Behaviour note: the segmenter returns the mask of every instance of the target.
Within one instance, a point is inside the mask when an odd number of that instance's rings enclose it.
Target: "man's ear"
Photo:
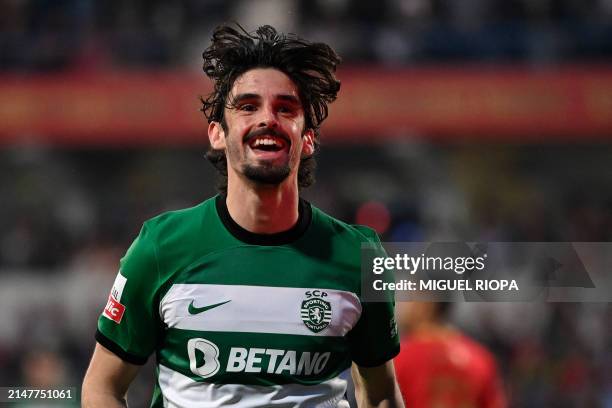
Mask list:
[[[225,150],[226,146],[225,137],[225,133],[221,124],[215,121],[210,121],[208,128],[208,135],[211,147],[216,150]]]
[[[314,140],[315,136],[314,131],[313,129],[307,129],[304,133],[302,137],[303,141],[301,156],[304,157],[308,157],[313,155],[315,149]]]

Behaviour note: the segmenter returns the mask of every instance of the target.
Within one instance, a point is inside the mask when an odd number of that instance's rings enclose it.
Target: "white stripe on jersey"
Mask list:
[[[362,309],[358,297],[352,292],[328,289],[319,289],[328,295],[321,298],[331,304],[331,321],[328,327],[317,333],[308,329],[302,319],[302,302],[307,299],[306,292],[315,288],[303,288],[207,284],[174,284],[160,302],[160,316],[167,327],[191,330],[225,332],[242,332],[320,336],[344,336],[352,329],[359,319]],[[189,307],[192,301],[194,307],[198,308],[225,303],[196,314],[189,314]]]
[[[163,394],[164,407],[173,408],[215,408],[219,407],[242,408],[264,407],[303,408],[348,408],[349,404],[344,398],[347,385],[347,379],[350,374],[350,369],[345,370],[337,377],[319,384],[309,386],[296,384],[264,386],[233,384],[217,384],[197,382],[160,364],[158,380]]]

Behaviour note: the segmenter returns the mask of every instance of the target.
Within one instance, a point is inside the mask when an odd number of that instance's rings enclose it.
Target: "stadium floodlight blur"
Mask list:
[[[204,161],[204,129],[197,98],[206,88],[182,92],[184,81],[199,65],[201,49],[217,22],[238,19],[249,28],[265,22],[333,45],[350,68],[339,72],[347,105],[332,106],[332,115],[347,118],[322,130],[325,147],[317,160],[324,177],[307,193],[324,209],[347,221],[384,219],[383,240],[610,241],[612,237],[612,143],[612,59],[612,9],[609,1],[464,1],[390,0],[374,2],[351,0],[178,1],[114,2],[67,0],[50,2],[0,1],[0,349],[0,386],[32,384],[27,356],[38,350],[61,368],[67,385],[78,385],[88,360],[94,321],[106,299],[99,289],[112,284],[120,256],[144,220],[159,212],[195,204],[214,192],[214,170]],[[495,352],[513,406],[610,406],[612,395],[609,385],[610,304],[459,304],[452,321]],[[150,394],[143,384],[129,396],[136,406]],[[153,123],[162,132],[133,132],[134,124]],[[407,117],[419,126],[399,126]],[[180,129],[196,129],[195,133],[181,134]]]

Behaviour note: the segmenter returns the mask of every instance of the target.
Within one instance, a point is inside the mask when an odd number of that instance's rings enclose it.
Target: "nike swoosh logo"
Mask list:
[[[199,307],[194,306],[194,301],[193,299],[189,305],[188,310],[188,311],[191,315],[195,315],[206,311],[217,307],[227,303],[231,301],[231,300],[226,301],[215,304]]]

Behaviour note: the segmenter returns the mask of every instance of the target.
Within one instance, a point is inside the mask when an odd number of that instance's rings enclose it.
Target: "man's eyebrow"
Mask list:
[[[233,96],[231,99],[231,105],[236,105],[246,100],[262,99],[261,98],[261,96],[257,94],[251,93],[244,93]]]
[[[289,94],[279,94],[281,95],[277,95],[277,98],[281,100],[289,102],[295,104],[300,105],[301,103],[301,101],[296,96]]]
[[[261,96],[255,93],[243,93],[235,95],[231,98],[230,102],[230,106],[236,107],[241,103],[245,101],[260,100]],[[295,105],[301,105],[300,99],[293,95],[289,94],[279,94],[275,96],[278,99],[285,102],[288,102]]]

